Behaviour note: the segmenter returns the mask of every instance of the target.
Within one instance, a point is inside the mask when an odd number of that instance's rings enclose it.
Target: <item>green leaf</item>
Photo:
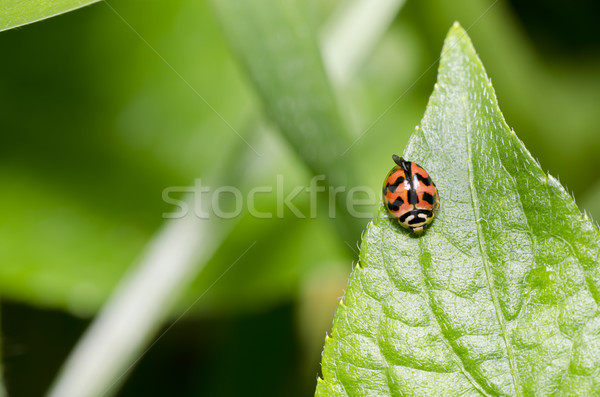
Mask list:
[[[51,1],[45,0],[21,1],[23,0],[2,0],[0,3],[0,9],[3,11],[0,14],[0,31],[6,30],[38,21],[71,11],[96,2],[100,0],[55,0]]]
[[[254,3],[234,0],[212,0],[231,44],[247,71],[258,93],[267,114],[312,173],[325,175],[331,186],[357,186],[353,163],[350,155],[345,153],[351,145],[348,133],[340,116],[333,92],[322,62],[314,27],[309,17],[307,3],[276,0],[258,6]],[[341,234],[352,240],[358,235],[363,224],[345,213],[337,219],[336,224]],[[339,206],[338,211],[343,213],[345,209],[345,198],[343,193],[335,196]],[[269,152],[261,156],[273,156]]]
[[[457,23],[448,34],[441,57],[438,80],[421,124],[414,133],[403,156],[427,168],[439,189],[441,205],[433,227],[420,236],[409,234],[388,217],[382,206],[377,219],[368,226],[361,248],[360,263],[352,273],[345,297],[337,309],[331,337],[326,340],[322,364],[323,378],[317,385],[317,396],[549,396],[587,396],[600,394],[600,321],[597,302],[600,297],[599,251],[600,237],[596,226],[580,212],[574,202],[557,180],[545,173],[502,118],[493,89],[465,31]]]
[[[350,144],[348,135],[341,121],[331,88],[323,66],[314,30],[309,20],[306,4],[281,0],[270,1],[268,5],[257,6],[251,2],[243,2],[235,0],[213,0],[227,34],[234,49],[246,68],[261,98],[269,117],[277,124],[281,131],[312,170],[317,173],[329,173],[336,164],[336,159]],[[336,178],[348,178],[347,173],[340,171]]]

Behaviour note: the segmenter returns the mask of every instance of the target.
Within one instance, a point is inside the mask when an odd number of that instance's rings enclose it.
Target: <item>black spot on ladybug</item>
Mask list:
[[[403,176],[399,176],[394,182],[391,186],[397,187],[402,183],[406,180],[405,179]]]
[[[384,196],[386,193],[386,189],[391,192],[395,192],[398,188],[399,185],[404,182],[404,178],[403,177],[399,177],[393,184],[388,183],[386,184],[384,189],[383,192]]]
[[[421,174],[417,173],[415,175],[418,180],[426,186],[430,186],[432,183],[431,179],[429,177],[425,178],[421,175]]]
[[[408,195],[408,200],[409,204],[413,205],[417,204],[419,200],[418,197],[417,192],[413,189],[411,189],[407,191]]]
[[[427,202],[432,205],[434,204],[434,198],[432,195],[427,192],[423,192],[422,196],[422,200]]]
[[[403,198],[398,197],[394,202],[388,202],[387,205],[389,209],[393,211],[397,211],[399,210],[401,205],[405,203],[404,202],[402,199]]]

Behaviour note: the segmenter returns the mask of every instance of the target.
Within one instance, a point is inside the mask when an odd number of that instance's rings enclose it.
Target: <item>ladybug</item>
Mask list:
[[[387,211],[405,228],[419,235],[432,222],[439,205],[439,195],[436,187],[426,171],[416,163],[405,160],[393,154],[392,158],[397,165],[388,173],[383,186],[383,198]]]

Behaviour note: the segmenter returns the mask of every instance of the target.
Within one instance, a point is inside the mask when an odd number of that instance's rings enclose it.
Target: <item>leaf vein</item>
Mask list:
[[[500,308],[498,297],[496,293],[494,282],[492,278],[491,271],[486,252],[486,248],[483,246],[484,242],[484,238],[480,223],[481,218],[479,210],[479,203],[475,189],[473,165],[472,160],[472,150],[470,136],[470,124],[466,134],[467,146],[467,157],[469,180],[469,185],[471,196],[471,202],[475,218],[476,227],[478,238],[477,238],[483,264],[490,293],[498,321],[501,327],[506,348],[509,362],[511,369],[516,394],[519,396],[523,395],[517,370],[515,357],[508,336],[506,326],[503,315]]]

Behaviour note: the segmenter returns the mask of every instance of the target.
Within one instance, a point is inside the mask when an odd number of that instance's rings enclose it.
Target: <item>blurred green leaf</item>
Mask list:
[[[189,186],[215,166],[217,160],[240,144],[239,138],[108,7],[91,7],[23,29],[12,30],[0,35],[0,50],[10,62],[1,63],[0,96],[5,144],[0,149],[0,182],[10,194],[0,196],[0,214],[4,221],[0,226],[0,288],[4,297],[40,306],[61,308],[82,316],[92,316],[102,304],[164,219],[162,213],[174,210],[162,201],[162,189],[171,186]],[[212,14],[204,2],[149,2],[141,16],[138,3],[121,3],[117,10],[150,42],[166,43],[156,47],[190,82],[236,129],[250,107],[248,95]],[[196,73],[200,63],[205,73]]]
[[[281,131],[314,173],[330,173],[336,168],[337,158],[348,147],[349,137],[341,121],[331,88],[323,66],[316,38],[306,10],[301,3],[279,0],[271,1],[268,6],[257,6],[251,3],[232,0],[214,0],[214,4],[234,49],[246,68],[256,88],[271,119],[276,122]],[[347,179],[348,171],[331,176],[334,180]]]
[[[54,0],[50,1],[46,0],[31,0],[27,1],[17,0],[2,0],[0,3],[0,8],[2,11],[0,14],[0,31],[9,29],[38,21],[68,12],[99,1],[100,0]]]
[[[261,98],[268,115],[312,172],[325,175],[330,185],[339,186],[356,186],[356,176],[350,155],[345,153],[351,144],[348,133],[341,119],[330,83],[324,69],[314,29],[305,3],[280,0],[271,1],[268,5],[258,6],[252,3],[232,0],[214,0],[213,4],[217,10],[231,44],[246,68]],[[347,236],[353,241],[360,229],[359,222],[345,214],[337,218],[336,222],[342,235]],[[344,199],[344,195],[337,195],[338,203]],[[339,205],[339,211],[344,211],[344,206]],[[262,156],[271,156],[269,152]]]
[[[124,270],[123,264],[128,264],[142,248],[149,235],[139,220],[120,218],[120,223],[93,207],[64,192],[58,191],[49,183],[44,183],[22,172],[0,168],[0,179],[5,189],[12,193],[0,196],[0,208],[12,209],[3,213],[3,221],[0,229],[1,249],[0,284],[3,296],[41,306],[61,307],[79,315],[90,315],[106,297]]]
[[[404,156],[428,169],[439,188],[441,207],[432,227],[421,236],[410,235],[389,217],[382,206],[377,220],[368,227],[361,249],[360,262],[350,279],[345,297],[338,307],[331,338],[326,341],[323,357],[323,379],[318,382],[317,396],[409,395],[414,396],[485,395],[512,396],[535,395],[596,395],[600,385],[600,319],[597,302],[600,297],[600,237],[597,229],[578,209],[569,194],[553,177],[545,174],[502,117],[492,86],[464,30],[456,24],[449,32],[442,53],[437,82],[420,127],[414,132]]]
[[[1,63],[0,104],[4,110],[5,145],[0,148],[0,181],[9,193],[0,197],[0,214],[5,221],[0,226],[0,287],[4,297],[46,307],[57,307],[82,316],[94,315],[163,220],[162,215],[175,209],[162,201],[162,189],[171,186],[191,186],[197,177],[214,188],[231,184],[245,192],[258,185],[273,186],[273,195],[257,194],[256,205],[263,212],[276,212],[276,172],[285,176],[284,196],[297,186],[306,186],[311,175],[280,135],[266,130],[254,115],[257,105],[224,40],[220,27],[205,2],[148,3],[142,16],[136,3],[114,3],[115,8],[245,138],[257,146],[265,145],[264,157],[259,160],[227,125],[113,13],[107,7],[92,7],[24,29],[11,30],[0,36],[0,49],[12,62]],[[335,251],[329,242],[338,240],[324,218],[304,223],[286,214],[284,219],[244,218],[206,268],[206,276],[196,280],[177,307],[184,309],[209,287],[255,238],[261,239],[256,248],[270,254],[245,258],[220,282],[193,309],[220,315],[258,310],[296,296],[299,275],[311,270],[320,257],[347,263],[351,251],[340,241]],[[296,238],[313,246],[290,260],[283,247],[298,248]],[[307,197],[299,197],[298,206],[303,213],[309,214]],[[211,181],[206,178],[216,169],[221,177]],[[318,243],[310,242],[316,231],[323,236]],[[234,157],[247,151],[247,157]]]

